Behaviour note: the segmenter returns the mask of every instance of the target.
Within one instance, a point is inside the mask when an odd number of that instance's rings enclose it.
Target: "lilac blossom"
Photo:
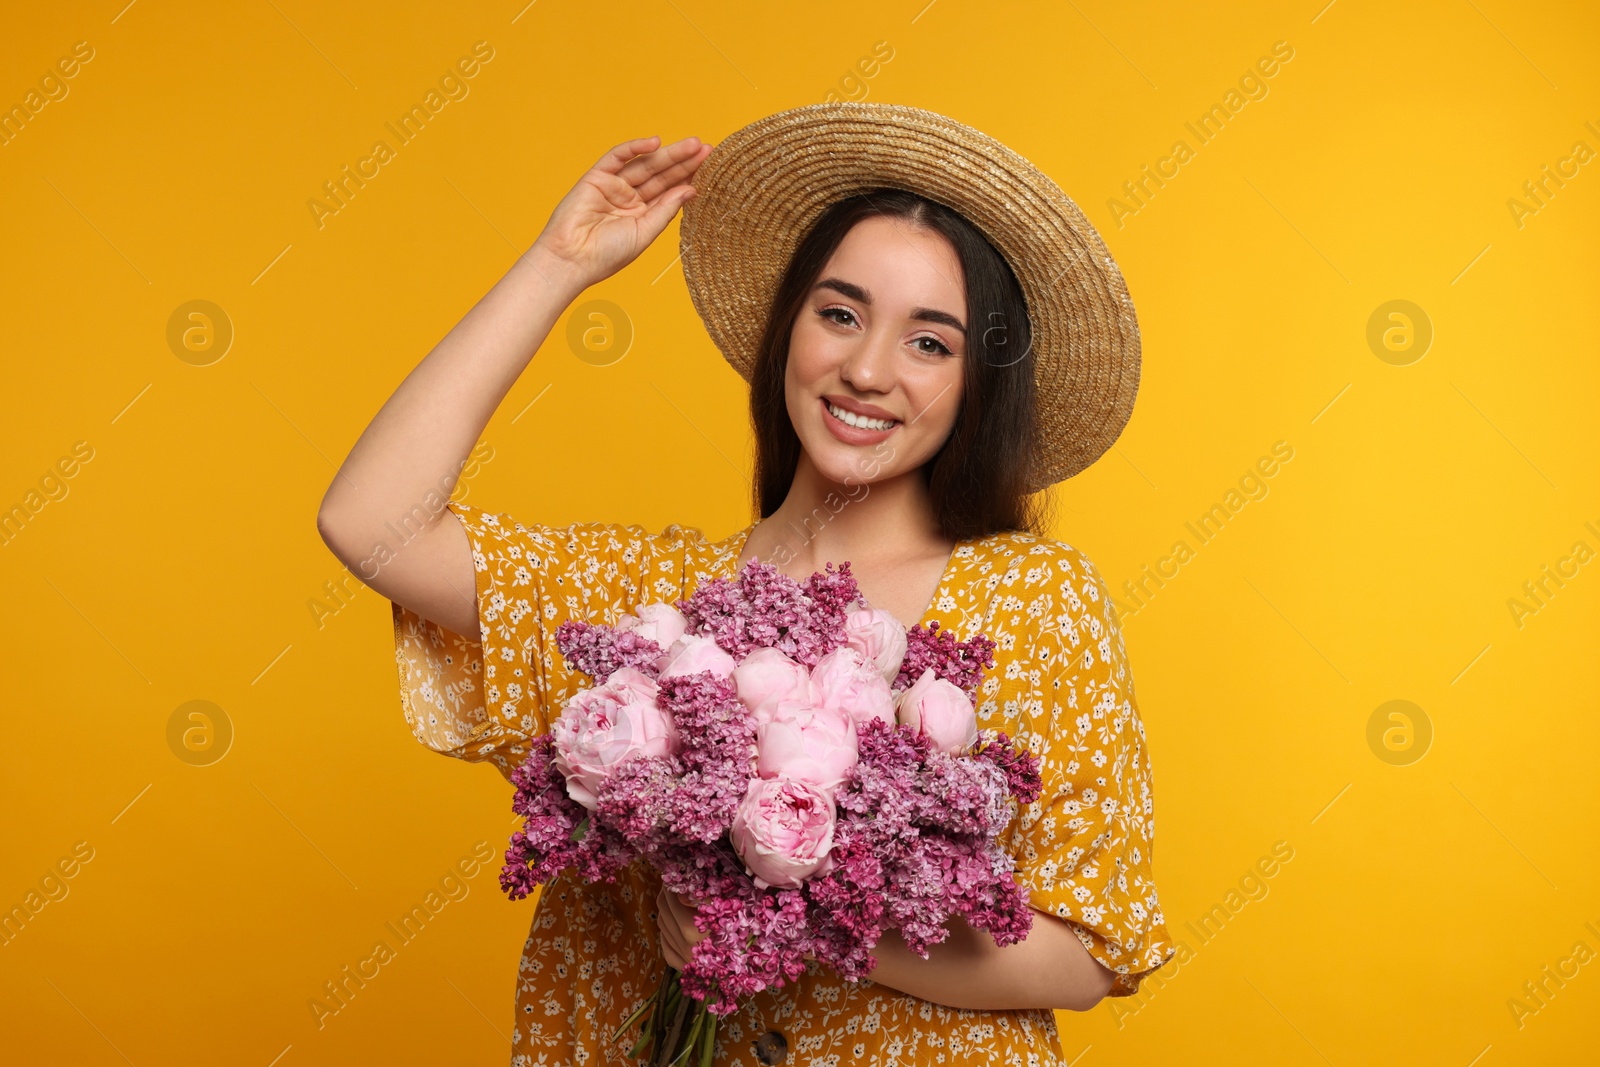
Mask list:
[[[996,643],[980,632],[966,641],[958,641],[949,630],[941,630],[939,620],[933,620],[925,626],[919,624],[907,633],[908,646],[905,660],[891,688],[897,693],[913,685],[926,669],[933,669],[936,676],[957,685],[971,696],[975,695],[984,669],[994,666],[993,651]]]
[[[578,670],[598,680],[605,680],[621,667],[634,667],[654,679],[660,674],[655,664],[664,651],[657,642],[632,631],[619,630],[613,627],[569,619],[556,628],[556,643],[568,663]]]
[[[759,647],[772,647],[810,668],[845,641],[845,617],[860,595],[848,562],[839,564],[837,572],[831,562],[800,584],[771,565],[753,560],[746,564],[735,578],[715,578],[701,584],[695,594],[676,603],[694,633],[711,637],[737,661]]]

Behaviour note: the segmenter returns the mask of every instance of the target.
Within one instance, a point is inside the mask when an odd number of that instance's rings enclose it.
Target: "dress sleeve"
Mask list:
[[[570,698],[593,681],[567,665],[554,640],[558,626],[569,619],[611,624],[643,603],[675,600],[683,595],[686,554],[701,532],[673,524],[657,535],[636,524],[577,523],[561,527],[522,523],[453,500],[448,505],[462,523],[472,548],[480,633],[458,635],[391,601],[402,711],[416,738],[431,750],[470,762],[491,761],[506,778],[525,759],[533,738],[545,733]]]
[[[1109,996],[1133,995],[1144,977],[1174,956],[1152,875],[1153,801],[1151,766],[1123,641],[1104,583],[1091,561],[1078,550],[1064,546],[1049,562],[1030,677],[1037,673],[1034,726],[1029,746],[1040,755],[1042,788],[1040,798],[1019,813],[1013,837],[1018,880],[1030,888],[1030,905],[1067,921],[1091,955],[1115,973]]]

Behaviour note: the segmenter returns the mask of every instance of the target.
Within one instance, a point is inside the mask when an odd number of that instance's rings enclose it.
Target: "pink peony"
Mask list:
[[[592,812],[597,806],[597,793],[603,780],[618,766],[635,756],[665,756],[681,747],[670,718],[656,703],[658,688],[656,682],[636,668],[628,667],[617,669],[603,685],[580,692],[567,705],[550,729],[554,745],[553,761],[565,777],[568,795]]]
[[[846,646],[857,650],[865,662],[884,677],[886,682],[892,683],[899,672],[908,648],[907,632],[897,619],[888,612],[868,607],[861,607],[847,614],[845,622]]]
[[[976,718],[973,704],[963,689],[937,676],[932,668],[927,668],[918,680],[900,695],[897,709],[899,722],[912,728],[930,740],[937,749],[955,755],[965,754],[977,740]]]
[[[687,621],[675,607],[666,603],[653,603],[640,606],[634,613],[625,616],[618,622],[616,629],[621,632],[635,632],[641,637],[655,641],[664,651],[654,665],[659,669],[667,665],[669,657],[666,651],[687,631]]]
[[[749,870],[758,888],[798,889],[807,877],[826,874],[832,866],[830,852],[833,842],[835,810],[831,797],[810,783],[788,778],[752,779],[731,823],[730,834],[732,845]]]
[[[806,667],[774,648],[762,647],[751,652],[735,667],[732,677],[740,699],[759,721],[765,720],[780,700],[790,700],[809,705],[812,701],[811,674]]]
[[[803,704],[789,700],[780,700],[766,721],[757,721],[757,774],[764,779],[783,777],[804,781],[830,794],[842,784],[854,768],[859,758],[856,725],[853,719],[841,709]]]
[[[852,646],[842,646],[821,659],[811,673],[811,689],[815,703],[842,710],[859,725],[870,718],[878,718],[890,724],[895,722],[895,701],[888,682],[881,671],[864,660],[862,653]]]
[[[660,672],[661,679],[709,670],[715,677],[724,679],[731,678],[736,662],[712,638],[685,634],[674,641],[666,652],[667,662]]]

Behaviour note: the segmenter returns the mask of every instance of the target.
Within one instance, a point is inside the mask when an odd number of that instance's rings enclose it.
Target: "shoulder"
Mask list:
[[[1075,610],[1090,608],[1099,613],[1109,600],[1108,589],[1098,568],[1087,553],[1069,542],[1018,531],[1004,531],[962,546],[969,550],[970,568],[985,574],[998,590],[1009,590],[1019,595],[1048,596]]]
[[[969,562],[974,583],[968,595],[966,618],[990,633],[1002,653],[1011,650],[1043,660],[1076,659],[1084,666],[1113,661],[1121,652],[1120,627],[1108,586],[1088,553],[1070,542],[1017,531],[1006,531],[974,541]]]

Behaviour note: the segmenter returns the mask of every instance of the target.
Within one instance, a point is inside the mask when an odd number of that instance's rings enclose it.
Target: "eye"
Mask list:
[[[855,321],[855,315],[850,309],[835,305],[818,309],[817,314],[827,320],[843,325],[852,325]],[[849,321],[842,321],[835,315],[843,316]]]
[[[938,338],[934,336],[924,336],[913,339],[913,343],[930,342],[937,347],[933,349],[921,348],[918,350],[930,355],[951,355],[952,351]]]

